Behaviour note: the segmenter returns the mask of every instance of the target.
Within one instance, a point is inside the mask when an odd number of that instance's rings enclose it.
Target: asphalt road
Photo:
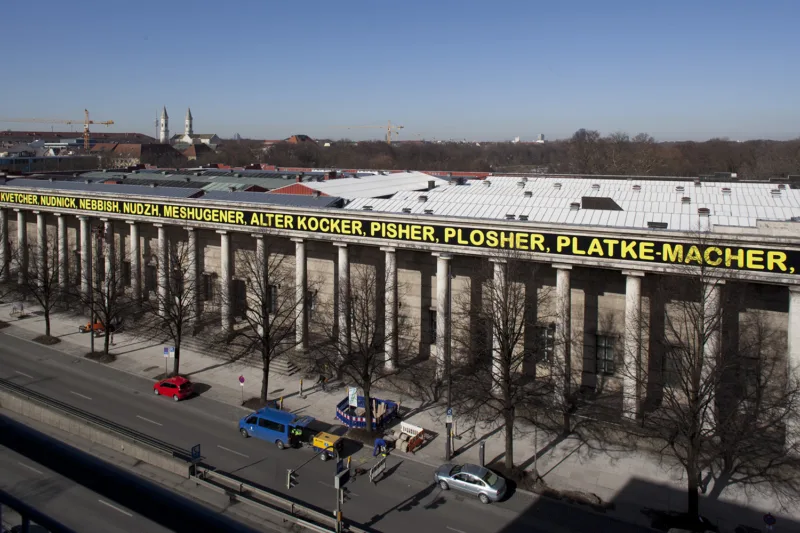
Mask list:
[[[67,403],[184,448],[201,443],[203,459],[213,466],[322,509],[331,511],[335,508],[336,492],[333,486],[335,463],[312,460],[299,471],[299,485],[287,491],[285,487],[287,469],[296,467],[312,458],[311,450],[279,450],[273,445],[254,438],[244,439],[237,432],[237,421],[247,413],[240,408],[198,396],[179,403],[152,394],[152,381],[69,355],[0,332],[0,376]],[[389,458],[386,475],[373,486],[364,475],[349,485],[350,495],[343,508],[344,519],[388,533],[407,533],[412,530],[464,533],[530,533],[589,532],[640,533],[648,530],[558,503],[535,499],[516,492],[501,503],[485,505],[470,497],[449,491],[441,491],[433,482],[433,469],[410,459],[399,452]]]
[[[158,533],[170,531],[111,500],[93,492],[7,448],[0,446],[0,487],[66,526],[76,531],[95,531],[127,533],[153,532]]]

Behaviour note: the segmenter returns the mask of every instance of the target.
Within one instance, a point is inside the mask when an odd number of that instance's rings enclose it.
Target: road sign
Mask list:
[[[352,407],[358,407],[358,393],[357,395],[358,390],[357,387],[349,387],[348,391],[349,401],[349,406]]]
[[[446,423],[448,424],[452,424],[453,420],[453,409],[451,408],[447,408],[446,415]]]
[[[774,516],[769,513],[768,513],[763,516],[764,523],[768,526],[773,526],[776,524],[776,520]]]
[[[170,346],[169,349],[169,355],[174,358],[175,356],[175,348],[174,346]]]
[[[201,456],[201,446],[202,445],[198,444],[194,446],[193,446],[191,450],[191,457],[193,461],[199,460]]]
[[[240,375],[238,379],[239,382],[242,387],[244,386],[245,380],[244,376],[242,375]]]
[[[169,347],[165,346],[163,349],[163,354],[165,358],[169,357]]]
[[[350,469],[346,469],[338,473],[337,473],[334,479],[334,483],[335,489],[339,489],[343,488],[345,484],[349,481],[350,477]]]

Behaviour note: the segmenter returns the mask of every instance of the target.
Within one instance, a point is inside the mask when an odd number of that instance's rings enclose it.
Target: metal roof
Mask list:
[[[700,225],[699,207],[709,208],[709,224],[720,226],[757,227],[757,220],[785,221],[800,216],[800,190],[773,183],[701,182],[693,180],[677,181],[662,181],[647,179],[616,180],[592,178],[493,176],[484,180],[469,180],[460,185],[454,183],[425,192],[399,192],[388,199],[354,199],[345,209],[361,210],[368,206],[374,211],[420,214],[489,219],[513,219],[534,222],[619,227],[648,228],[648,222],[666,222],[669,230],[695,231]],[[607,197],[613,199],[623,210],[616,211],[570,208],[572,203],[581,204],[582,197]],[[420,199],[421,195],[427,198],[423,203]]]
[[[200,189],[192,188],[158,187],[96,183],[89,183],[65,181],[34,180],[26,179],[14,179],[6,182],[3,186],[12,187],[20,187],[53,190],[66,190],[131,195],[162,197],[185,198],[193,197],[202,193]]]
[[[360,177],[344,178],[319,182],[303,182],[303,184],[310,188],[332,196],[338,196],[349,199],[360,198],[377,198],[392,195],[401,191],[415,191],[427,189],[431,181],[435,187],[442,187],[448,181],[420,172],[404,172],[382,175],[380,174]]]
[[[207,191],[202,199],[233,202],[262,203],[276,205],[296,207],[318,208],[337,207],[343,202],[343,199],[338,197],[324,196],[316,197],[305,195],[276,194],[260,192],[237,192]]]

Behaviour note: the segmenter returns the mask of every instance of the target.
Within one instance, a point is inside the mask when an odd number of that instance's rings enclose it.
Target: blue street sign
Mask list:
[[[342,472],[345,468],[344,464],[344,460],[341,458],[337,460],[336,469],[336,473],[337,475]]]
[[[169,347],[165,346],[163,349],[163,353],[164,357],[168,357],[169,355]]]
[[[447,408],[446,415],[450,417],[454,416],[453,415],[453,409],[451,408]]]
[[[200,459],[201,455],[201,446],[202,445],[198,444],[194,446],[193,446],[191,450],[191,456],[192,460],[196,460]]]
[[[174,357],[175,349],[174,345],[169,347],[169,352],[172,357]]]

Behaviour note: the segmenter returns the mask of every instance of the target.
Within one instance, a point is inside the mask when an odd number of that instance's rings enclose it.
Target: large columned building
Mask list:
[[[302,295],[305,309],[295,330],[300,349],[309,347],[309,318],[317,301],[336,298],[335,287],[350,283],[352,267],[375,268],[394,289],[376,295],[386,317],[403,313],[409,325],[401,331],[387,319],[386,365],[392,366],[397,335],[412,341],[416,354],[442,370],[456,303],[480,297],[476,290],[486,278],[511,275],[506,262],[528,265],[514,270],[513,279],[530,300],[521,347],[536,345],[518,371],[544,377],[567,364],[568,387],[589,390],[605,387],[621,391],[626,411],[638,411],[642,392],[619,370],[637,356],[663,381],[670,369],[663,347],[666,323],[676,302],[688,297],[683,281],[701,271],[715,273],[703,281],[710,306],[726,306],[725,326],[711,343],[717,348],[736,342],[740,325],[757,313],[782,334],[783,349],[792,365],[800,364],[800,228],[800,194],[788,184],[674,180],[642,180],[547,177],[492,177],[472,182],[456,181],[424,191],[402,191],[383,198],[354,198],[343,208],[333,208],[329,197],[314,195],[297,202],[289,195],[247,193],[205,197],[200,189],[13,180],[0,187],[0,236],[3,242],[22,243],[54,234],[44,245],[58,249],[62,284],[80,284],[92,252],[92,227],[101,225],[109,242],[103,268],[119,270],[134,298],[146,298],[158,290],[157,253],[179,241],[189,246],[198,300],[211,309],[217,292],[231,296],[217,311],[221,328],[233,328],[249,289],[245,274],[237,271],[238,257],[247,250],[283,255],[295,274],[276,290]],[[15,268],[1,271],[6,280],[37,258],[20,255]],[[0,265],[11,261],[8,245],[0,247]]]

